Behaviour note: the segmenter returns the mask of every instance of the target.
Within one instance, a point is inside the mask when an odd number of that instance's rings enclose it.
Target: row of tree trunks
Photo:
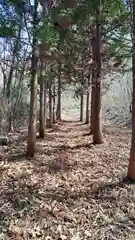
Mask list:
[[[5,84],[4,89],[4,93],[6,96],[8,100],[8,109],[9,107],[8,112],[8,132],[14,131],[13,130],[13,107],[12,90],[12,80],[15,73],[14,67],[16,56],[18,49],[18,45],[20,38],[20,36],[22,28],[20,25],[18,30],[17,37],[17,38],[14,43],[13,52],[13,56],[12,61],[9,71],[9,73],[7,78],[7,80],[5,75],[5,79],[6,83],[3,84]]]
[[[47,103],[46,99],[47,95],[47,83],[46,79],[44,79],[42,75],[42,70],[39,78],[40,88],[40,103],[39,122],[39,136],[40,138],[44,138],[45,134],[45,129],[46,127],[51,128],[56,121],[56,99],[57,95],[61,90],[58,89],[58,92],[56,95],[55,80],[53,84],[51,77],[49,80],[48,83],[48,88],[49,106],[49,110],[48,108],[49,117],[47,121]],[[36,107],[37,103],[37,83],[38,85],[37,77],[38,79],[37,73],[35,76],[35,70],[32,74],[31,83],[31,90],[30,109],[30,116],[29,121],[28,136],[27,155],[32,157],[33,156],[35,152],[36,136],[36,119],[37,111]],[[61,108],[61,94],[60,96],[58,95],[59,96],[57,104],[57,109],[59,105],[60,107]],[[60,114],[58,119],[60,120],[61,118],[61,110],[59,112]]]
[[[101,46],[100,25],[100,21],[99,19],[100,15],[100,11],[97,7],[96,16],[96,24],[95,28],[93,32],[92,45],[93,68],[92,81],[91,106],[91,131],[93,135],[93,144],[100,144],[103,142],[101,126],[101,121],[100,117],[101,113],[101,52],[100,54]],[[32,63],[32,67],[31,90],[31,94],[30,107],[31,105],[30,114],[29,124],[28,137],[28,141],[27,154],[32,157],[35,151],[36,127],[36,112],[37,90],[37,77],[38,79],[37,72],[38,72],[37,65],[37,38],[36,34],[37,6],[37,1],[35,0],[34,14],[33,21],[33,44]],[[44,95],[45,93],[44,88],[44,84],[43,79],[41,73],[40,82],[40,117],[39,136],[44,138],[44,131],[45,125],[44,127],[46,111],[43,107],[46,102]],[[52,77],[49,81],[49,124],[48,122],[49,127],[52,127],[52,123],[55,122],[55,118],[54,114],[55,110],[55,89],[53,89],[53,96],[54,94],[53,103],[52,107]],[[59,62],[58,69],[58,98],[57,111],[56,116],[57,120],[61,120],[61,65]],[[80,121],[83,121],[83,114],[84,96],[83,89],[81,93],[80,116]],[[89,90],[87,94],[86,109],[86,123],[90,122],[89,121]],[[82,90],[83,88],[84,80],[82,75]]]
[[[93,143],[95,144],[99,144],[103,143],[103,140],[101,124],[101,45],[100,24],[100,5],[99,8],[97,6],[96,13],[96,25],[95,29],[93,33],[92,44],[92,55],[93,59],[92,70],[92,81],[91,102],[91,132],[93,135]],[[131,146],[129,163],[127,176],[129,180],[134,181],[135,181],[135,123],[135,69],[135,0],[131,1],[129,1],[130,3],[131,12],[132,18],[132,35],[131,33],[132,41],[132,47],[133,51],[132,58],[132,63],[133,83],[133,91],[132,112],[132,135]],[[61,113],[60,115],[61,104],[60,99],[61,99],[60,82],[60,75],[58,75],[58,96],[57,115],[57,119],[60,120]],[[89,100],[90,96],[88,90],[87,94],[86,103],[86,123],[89,123]],[[81,95],[80,110],[80,121],[83,121],[83,113],[84,99],[84,95],[82,91]],[[54,114],[55,110],[55,91],[53,88],[53,96],[54,94],[53,103],[53,122],[55,122],[55,118]],[[49,88],[49,96],[51,99],[51,92]],[[50,113],[52,109],[50,102]],[[50,119],[52,118],[50,115]]]
[[[39,136],[40,138],[44,138],[45,134],[46,120],[46,111],[47,113],[46,104],[46,93],[47,89],[46,86],[46,82],[43,78],[42,74],[41,73],[40,80],[40,106],[39,123]],[[56,123],[56,94],[55,81],[53,81],[53,83],[51,78],[49,81],[49,118],[47,123],[47,127],[50,128],[51,128],[54,123]],[[60,98],[60,103],[61,101],[61,96]],[[61,116],[60,114],[60,118],[61,120]],[[60,104],[61,106],[61,103]],[[61,111],[60,112],[61,114]]]
[[[103,142],[102,130],[101,125],[101,45],[100,26],[100,10],[101,9],[97,8],[96,13],[96,24],[94,28],[93,26],[92,33],[91,43],[92,49],[92,67],[91,86],[91,118],[89,113],[90,99],[89,89],[90,87],[90,77],[89,77],[87,86],[88,88],[86,98],[86,123],[89,123],[89,119],[91,120],[90,123],[90,131],[93,136],[93,143],[96,144],[102,144]],[[81,95],[80,110],[80,121],[83,121],[83,111],[84,99],[84,95],[82,91]],[[84,82],[82,82],[82,87],[83,89]]]
[[[96,144],[102,144],[103,142],[102,130],[101,125],[101,47],[100,22],[100,5],[96,10],[96,22],[95,27],[92,28],[92,36],[91,40],[92,52],[92,67],[91,86],[91,117],[89,108],[90,104],[90,94],[89,90],[90,86],[90,77],[89,77],[87,86],[88,88],[86,98],[86,123],[89,123],[89,119],[91,120],[90,122],[91,126],[90,127],[90,131],[93,136],[93,143]],[[81,92],[80,101],[80,121],[83,121],[83,112],[84,100],[84,96],[83,92]],[[83,88],[84,82],[82,82],[82,90]]]
[[[27,155],[31,157],[33,157],[35,153],[36,149],[36,134],[37,112],[37,100],[38,78],[38,61],[39,53],[37,37],[37,14],[38,0],[34,0],[33,23],[33,37],[32,50],[31,71],[31,82],[30,87],[31,85],[30,94],[30,108],[29,119],[28,134],[27,151]],[[47,80],[43,78],[42,74],[43,66],[42,66],[40,70],[40,75],[39,79],[40,87],[40,103],[39,124],[39,137],[43,138],[45,135],[45,126],[47,126],[47,106],[46,108],[47,102],[47,86],[48,84],[49,90],[49,118],[48,127],[52,127],[53,122],[54,124],[56,120],[56,108],[55,91],[56,91],[55,87],[55,83],[53,84],[52,83],[52,78],[51,76],[47,84]],[[57,119],[60,120],[61,118],[61,66],[59,63],[58,68],[58,93],[57,114]],[[53,95],[53,99],[52,101],[52,97]]]
[[[45,128],[48,127],[50,128],[54,125],[52,124],[57,122],[56,121],[56,98],[58,94],[58,104],[57,104],[60,108],[59,114],[59,121],[61,118],[61,94],[59,95],[61,92],[61,82],[60,84],[61,79],[59,77],[59,84],[58,93],[56,94],[55,82],[56,81],[52,82],[52,77],[48,80],[48,84],[47,84],[47,80],[42,75],[42,69],[39,77],[40,91],[40,102],[39,123],[39,136],[40,138],[44,138],[45,134]],[[35,53],[32,59],[32,64],[33,64],[35,64],[33,69],[33,65],[32,65],[32,69],[31,88],[30,111],[29,125],[28,132],[28,140],[27,151],[27,155],[32,157],[34,155],[36,146],[36,117],[37,111],[36,107],[37,103],[37,90],[38,84],[37,77],[38,79],[37,73],[38,72],[34,70],[37,65]],[[47,122],[47,118],[47,85],[48,85],[49,106],[49,118]],[[33,60],[34,57],[34,62]]]
[[[96,15],[96,25],[93,30],[92,47],[92,56],[93,60],[92,69],[92,82],[91,105],[91,131],[93,135],[93,144],[99,144],[103,143],[102,131],[101,126],[101,47],[100,24],[100,9],[97,8]],[[28,133],[27,156],[33,157],[35,153],[36,147],[36,137],[37,101],[38,76],[38,66],[37,35],[37,10],[38,2],[39,1],[35,0],[34,4],[33,23],[33,42],[32,55],[31,84],[30,109]],[[135,182],[135,1],[133,0],[132,3],[133,8],[131,14],[133,11],[132,38],[132,49],[133,51],[132,58],[133,88],[132,113],[132,135],[129,164],[127,176],[129,180]],[[44,137],[44,133],[46,114],[46,100],[47,86],[46,79],[44,82],[41,73],[40,80],[40,120],[39,133],[40,137]],[[50,126],[52,126],[52,122],[55,122],[55,84],[53,90],[53,109],[52,106],[52,77],[49,82],[49,110]],[[61,75],[60,66],[59,64],[58,79],[58,96],[57,115],[57,119],[60,120],[61,118],[61,82],[60,77]],[[81,114],[80,120],[83,121],[83,101],[84,93],[81,96]],[[88,114],[89,96],[87,93],[87,102],[86,111],[87,113],[86,118],[86,122],[88,122],[89,112]],[[53,111],[53,118],[52,115],[52,109]],[[12,69],[10,74],[12,75]],[[8,83],[10,83],[10,78]]]

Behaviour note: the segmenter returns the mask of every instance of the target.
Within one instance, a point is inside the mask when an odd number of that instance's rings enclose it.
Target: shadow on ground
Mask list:
[[[86,230],[91,232],[93,239],[99,240],[102,234],[110,224],[117,220],[117,214],[128,214],[128,219],[135,215],[134,204],[134,197],[135,191],[130,185],[123,181],[119,181],[119,166],[121,170],[127,167],[127,163],[120,159],[120,149],[116,138],[108,135],[108,140],[107,144],[100,147],[92,147],[91,139],[86,130],[88,126],[84,126],[73,123],[61,122],[54,130],[48,130],[45,139],[37,139],[37,153],[34,158],[29,159],[23,154],[17,155],[14,148],[14,154],[9,152],[7,164],[3,168],[2,174],[0,176],[0,181],[1,185],[0,192],[0,231],[4,228],[7,235],[10,224],[14,222],[20,228],[24,228],[24,232],[28,234],[26,239],[34,239],[32,232],[36,225],[41,229],[41,237],[54,236],[53,239],[59,240],[59,236],[56,237],[58,227],[63,229],[63,235],[67,236],[67,239],[72,239],[72,231],[78,228],[83,240],[86,235]],[[116,235],[114,239],[122,239],[115,230],[114,233]],[[127,155],[128,145],[122,140],[125,145],[124,150]],[[10,232],[12,239],[17,240],[13,235],[13,231],[10,227]],[[110,179],[116,179],[110,183]],[[35,238],[38,239],[37,234]],[[68,134],[70,131],[71,135]]]

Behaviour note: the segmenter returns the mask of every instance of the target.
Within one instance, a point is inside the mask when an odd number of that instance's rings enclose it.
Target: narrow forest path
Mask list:
[[[104,130],[104,144],[100,146],[92,146],[92,137],[88,135],[88,126],[77,122],[69,122],[63,121],[47,131],[45,139],[41,140],[37,139],[37,155],[32,159],[28,159],[22,154],[26,148],[26,141],[13,142],[6,151],[8,160],[5,162],[1,162],[0,169],[0,237],[17,240],[25,239],[66,240],[82,240],[86,239],[91,240],[98,240],[102,239],[117,240],[135,239],[135,191],[134,187],[123,183],[121,180],[127,169],[130,144],[130,138],[127,132],[121,130],[108,127]]]

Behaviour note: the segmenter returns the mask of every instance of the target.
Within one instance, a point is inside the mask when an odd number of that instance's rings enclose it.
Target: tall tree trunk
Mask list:
[[[55,96],[56,98],[55,94],[56,96],[55,82],[54,80],[53,89],[53,123],[57,122],[56,121],[56,99]]]
[[[80,121],[82,122],[83,121],[83,117],[84,103],[84,93],[83,88],[84,86],[82,85],[84,85],[83,72],[82,72],[81,76],[82,74],[81,79],[82,77],[81,82],[81,89],[80,102]]]
[[[8,132],[11,132],[13,130],[12,117],[12,87],[11,82],[12,84],[12,79],[14,71],[14,66],[16,51],[16,42],[14,48],[13,52],[13,56],[12,63],[10,69],[8,78],[7,83],[7,92],[8,106],[9,106],[8,111]]]
[[[93,135],[93,143],[96,144],[101,144],[103,143],[103,139],[101,125],[101,43],[100,26],[100,7],[98,7],[96,13],[96,26],[95,37],[93,40],[95,41],[94,54],[94,60],[96,64],[96,74],[94,88],[94,112],[93,121],[94,121],[92,133]]]
[[[58,98],[57,109],[56,116],[57,120],[59,120],[60,122],[61,118],[61,65],[59,62],[58,71]]]
[[[44,83],[42,73],[40,76],[40,109],[39,124],[39,136],[40,138],[44,138],[45,132],[44,133],[45,128],[44,113]]]
[[[49,82],[49,118],[48,127],[51,128],[52,126],[53,121],[52,116],[52,80],[50,77]]]
[[[88,76],[88,86],[86,98],[86,122],[84,123],[88,124],[90,121],[90,76]]]
[[[83,115],[84,101],[84,95],[82,91],[80,98],[80,121],[83,121]]]
[[[8,124],[8,132],[12,132],[14,129],[13,124],[12,111],[12,106],[9,111],[9,115]]]
[[[29,121],[28,134],[27,151],[27,155],[31,157],[33,157],[35,153],[36,147],[36,119],[37,111],[36,113],[37,101],[37,86],[38,82],[37,67],[37,61],[38,57],[37,50],[37,38],[36,34],[37,28],[37,7],[38,3],[37,0],[35,0],[34,4],[33,23],[33,42],[32,57],[31,76],[31,87],[30,106],[30,112]]]
[[[46,126],[47,112],[47,100],[46,102],[47,98],[47,81],[45,77],[44,82],[44,124],[46,128]]]
[[[133,90],[132,107],[132,136],[131,143],[130,156],[128,168],[128,173],[127,175],[129,180],[134,181],[135,183],[135,1],[133,0],[133,17],[132,24],[133,22],[132,31],[132,62],[132,68]],[[131,13],[132,15],[132,12]]]
[[[93,60],[92,67],[92,76],[91,83],[92,81],[91,92],[91,110],[90,125],[90,133],[93,134],[94,128],[94,119],[95,103],[95,80],[96,66],[94,58],[94,53],[95,43],[95,39],[93,36],[92,41],[92,56]]]

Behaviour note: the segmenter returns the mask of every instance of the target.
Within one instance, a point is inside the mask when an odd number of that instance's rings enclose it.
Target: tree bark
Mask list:
[[[88,86],[86,100],[86,122],[84,123],[88,124],[90,121],[90,76],[88,76]]]
[[[133,16],[132,23],[133,23],[132,30],[132,69],[133,89],[132,106],[132,136],[131,143],[130,156],[129,160],[128,171],[127,176],[129,180],[135,182],[135,1],[133,1],[133,13],[132,18]],[[132,12],[131,13],[132,15]]]
[[[93,35],[91,40],[92,50],[92,74],[91,83],[92,81],[91,90],[91,113],[90,128],[90,133],[93,134],[94,130],[94,119],[95,115],[94,117],[95,109],[95,91],[96,75],[96,60],[95,56],[96,46],[96,38],[94,28],[93,30]]]
[[[84,97],[83,93],[81,93],[80,100],[80,120],[82,123],[83,119],[83,111],[84,101]]]
[[[90,133],[93,134],[94,130],[94,118],[95,104],[95,74],[96,72],[95,63],[93,59],[92,70],[92,78],[91,83],[92,81],[91,92],[91,112],[90,127]],[[93,48],[95,47],[93,45],[95,42],[93,42],[93,40],[96,41],[93,39],[92,41],[92,50],[94,50]],[[95,51],[91,51],[93,52]]]
[[[94,101],[93,126],[92,132],[93,136],[93,143],[96,144],[102,144],[103,142],[102,130],[101,125],[101,44],[100,25],[100,6],[96,11],[96,23],[95,36],[92,40],[96,43],[93,43],[94,48],[93,49],[94,53],[93,60],[95,62],[96,68],[96,75],[94,81],[95,82],[93,86],[94,96]]]
[[[53,123],[57,122],[56,121],[56,95],[55,97],[56,94],[55,83],[54,81],[53,88]]]
[[[39,122],[39,136],[40,138],[44,138],[45,132],[44,133],[45,129],[44,112],[44,86],[43,77],[41,73],[40,80],[40,107]]]
[[[50,79],[49,82],[49,118],[48,127],[51,128],[53,123],[52,114],[52,79]]]
[[[47,81],[45,77],[44,82],[44,124],[46,128],[47,123],[46,118],[47,120],[47,100],[46,102],[47,98],[46,100],[47,96]]]
[[[61,65],[59,62],[58,71],[58,99],[57,108],[56,117],[59,122],[61,119]]]
[[[32,54],[31,79],[31,87],[30,106],[30,112],[29,121],[28,134],[27,151],[27,155],[31,157],[33,157],[35,153],[36,147],[36,117],[37,111],[36,113],[37,101],[37,86],[38,82],[37,65],[38,54],[37,51],[37,38],[36,34],[37,26],[37,4],[38,6],[37,0],[35,0],[34,4],[33,23],[33,45]]]
[[[14,129],[13,124],[12,111],[12,106],[9,111],[9,115],[8,124],[8,132],[12,132]]]
[[[84,106],[84,93],[83,89],[84,85],[83,72],[82,72],[81,76],[82,74],[81,79],[81,89],[80,102],[80,120],[82,123],[83,120],[83,116],[84,118],[83,114]],[[83,64],[83,63],[82,62],[82,64]]]

